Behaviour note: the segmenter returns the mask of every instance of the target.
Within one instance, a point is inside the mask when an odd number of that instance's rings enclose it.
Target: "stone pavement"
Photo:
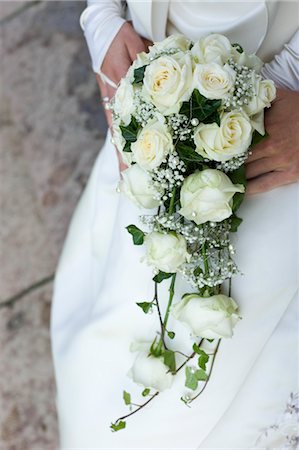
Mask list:
[[[0,2],[1,81],[0,92],[0,228],[1,237],[0,258],[1,270],[0,287],[0,450],[53,450],[57,448],[57,422],[55,412],[55,393],[49,335],[49,323],[51,299],[52,279],[72,212],[86,182],[96,156],[103,142],[106,127],[103,113],[100,109],[98,90],[90,66],[89,57],[79,23],[80,12],[84,9],[86,3],[80,1]]]

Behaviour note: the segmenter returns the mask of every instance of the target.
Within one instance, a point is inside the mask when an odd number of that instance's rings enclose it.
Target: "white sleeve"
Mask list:
[[[85,36],[91,57],[93,72],[99,73],[106,53],[115,36],[125,21],[124,17],[124,11],[123,2],[119,0],[89,0],[87,3],[88,5],[81,15],[80,20],[80,24]]]
[[[288,44],[285,44],[283,50],[269,63],[264,66],[261,73],[264,78],[272,79],[278,87],[280,87],[291,90],[299,91],[299,31],[298,29]]]

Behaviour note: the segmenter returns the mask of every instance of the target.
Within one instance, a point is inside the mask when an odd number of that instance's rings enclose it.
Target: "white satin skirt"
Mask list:
[[[52,335],[53,353],[57,384],[57,404],[62,449],[218,449],[281,448],[286,437],[282,434],[260,447],[261,438],[283,414],[289,395],[298,389],[296,373],[296,292],[298,285],[298,190],[295,184],[246,199],[239,213],[244,220],[235,239],[237,252],[236,259],[241,272],[232,282],[232,296],[238,302],[243,319],[237,324],[234,337],[221,343],[211,378],[202,396],[188,408],[179,399],[185,393],[183,372],[176,378],[173,388],[162,393],[142,411],[128,419],[127,428],[116,433],[111,432],[109,424],[129,411],[122,401],[122,390],[130,392],[133,400],[139,399],[141,389],[126,376],[136,356],[128,350],[132,341],[150,341],[158,327],[155,315],[146,315],[134,304],[139,301],[151,301],[153,296],[152,269],[140,261],[144,253],[144,246],[134,246],[125,226],[138,223],[138,216],[146,212],[138,208],[116,191],[119,178],[117,158],[109,136],[96,162],[88,184],[73,217],[56,276],[52,314]],[[192,341],[186,328],[178,329],[180,350],[190,353]],[[178,279],[175,302],[183,292],[190,292],[190,287]],[[160,301],[166,305],[168,282],[164,281],[160,289]]]

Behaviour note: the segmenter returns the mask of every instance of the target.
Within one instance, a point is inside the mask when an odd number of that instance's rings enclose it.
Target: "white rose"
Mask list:
[[[271,106],[271,102],[275,99],[276,95],[276,90],[274,82],[271,80],[266,79],[264,80],[256,80],[254,87],[254,94],[248,104],[243,107],[246,113],[250,116],[254,115],[258,113],[265,108],[269,108]]]
[[[134,112],[135,109],[133,99],[134,101],[134,89],[131,83],[127,78],[123,78],[120,83],[119,87],[117,88],[114,100],[114,110],[116,114],[118,114],[124,125],[128,125],[131,121],[131,116]]]
[[[262,68],[263,64],[262,60],[257,56],[254,54],[248,54],[244,52],[241,53],[237,51],[235,47],[233,47],[232,50],[232,57],[234,61],[235,62],[241,66],[246,66],[251,69],[253,69],[257,72],[260,72],[261,68]]]
[[[199,125],[194,134],[194,141],[196,145],[196,151],[201,155],[211,160],[220,161],[225,161],[242,154],[246,152],[251,144],[252,134],[253,130],[249,118],[244,114],[234,109],[233,111],[225,113],[221,116],[221,120],[220,127],[215,123]]]
[[[160,392],[171,387],[173,380],[173,375],[169,372],[169,368],[164,363],[162,357],[148,356],[148,352],[140,352],[137,356],[135,362],[127,375],[137,384],[142,385],[146,388],[153,388]]]
[[[160,42],[155,42],[153,46],[149,47],[149,55],[153,55],[172,49],[177,49],[185,52],[186,51],[190,48],[190,43],[192,42],[183,35],[171,35],[165,39]]]
[[[229,338],[233,336],[233,329],[240,318],[238,314],[238,304],[231,298],[221,294],[212,296],[207,298],[194,294],[190,294],[183,297],[181,301],[172,307],[171,312],[176,319],[186,324],[190,327],[194,335],[197,336],[208,339]]]
[[[140,132],[135,143],[131,144],[131,149],[133,153],[135,161],[145,170],[152,170],[160,165],[165,158],[173,149],[173,142],[172,137],[166,125],[163,122],[164,120],[162,116],[162,120],[152,119]]]
[[[224,64],[228,59],[230,57],[232,48],[229,40],[225,36],[218,34],[211,34],[206,37],[201,39],[195,43],[191,50],[192,55],[196,63],[202,63],[217,62],[220,64]]]
[[[223,67],[216,63],[209,63],[207,64],[200,64],[196,65],[194,72],[193,81],[193,88],[198,89],[201,94],[205,97],[209,99],[222,99],[227,98],[232,91],[234,86],[236,75],[235,71],[227,64]]]
[[[178,53],[171,56],[162,56],[156,59],[146,68],[143,83],[142,94],[145,99],[153,103],[162,114],[167,115],[178,112],[183,101],[190,98],[192,86],[192,63],[189,53]]]
[[[148,173],[143,170],[136,164],[135,164],[130,167],[122,172],[123,179],[119,185],[120,190],[131,200],[140,207],[151,209],[159,206],[159,202],[156,198],[157,194],[157,191],[152,184],[152,180]]]
[[[208,169],[198,172],[196,172],[185,179],[182,186],[180,196],[181,208],[179,213],[189,220],[193,220],[198,225],[208,221],[219,222],[231,216],[232,212],[232,198],[236,192],[244,192],[244,186],[240,184],[234,185],[226,174],[216,169]]]
[[[182,236],[173,232],[166,234],[154,231],[150,233],[145,237],[146,253],[146,259],[149,264],[166,273],[175,273],[180,266],[189,259],[189,255],[187,251],[186,239]]]

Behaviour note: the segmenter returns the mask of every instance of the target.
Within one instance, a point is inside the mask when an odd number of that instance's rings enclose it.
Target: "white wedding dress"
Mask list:
[[[140,391],[126,375],[135,357],[129,350],[131,341],[147,341],[158,328],[155,316],[144,315],[134,302],[151,300],[153,294],[152,269],[140,261],[144,251],[143,246],[133,246],[131,238],[124,227],[132,223],[138,225],[138,218],[143,212],[116,191],[119,178],[117,157],[108,132],[106,142],[99,155],[87,186],[74,215],[57,272],[52,317],[53,352],[57,383],[57,401],[62,449],[273,449],[295,449],[297,436],[295,429],[299,414],[294,405],[294,396],[287,402],[291,394],[298,390],[296,356],[297,350],[296,303],[298,284],[298,186],[294,184],[246,199],[238,214],[244,219],[236,238],[236,260],[243,275],[236,276],[232,284],[232,296],[238,302],[243,319],[236,327],[234,337],[221,343],[212,376],[202,396],[188,408],[178,399],[185,393],[183,375],[176,380],[173,388],[162,393],[147,407],[127,421],[127,428],[113,434],[108,426],[127,411],[122,399],[122,389],[129,391],[134,399]],[[167,32],[179,31],[188,35],[189,12],[181,10],[176,2],[168,10]],[[244,29],[265,21],[259,12],[253,22],[249,7],[239,18],[243,25],[234,29],[235,39],[242,43],[244,34],[249,40],[251,34]],[[207,22],[211,15],[207,11],[204,31],[225,31],[230,38],[229,12],[225,22],[218,9],[219,20],[216,28]],[[179,332],[181,349],[189,353],[192,342],[184,327]],[[254,52],[261,45],[266,34],[262,24],[262,31],[254,28]],[[176,300],[189,289],[180,279],[176,291]],[[160,299],[165,303],[168,285],[166,280],[161,287]],[[294,87],[292,77],[282,71],[276,78],[291,80],[288,87]],[[234,25],[238,24],[238,6],[234,10]],[[199,10],[194,8],[193,23]],[[281,69],[280,58],[276,62]],[[198,27],[198,38],[202,30]]]

